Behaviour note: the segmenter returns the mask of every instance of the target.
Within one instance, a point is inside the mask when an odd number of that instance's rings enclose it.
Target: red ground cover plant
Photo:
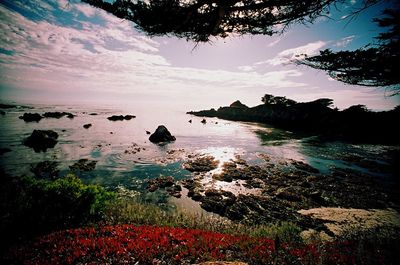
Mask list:
[[[355,262],[352,252],[352,245],[347,243],[336,244],[332,243],[326,248],[320,248],[316,245],[282,244],[277,246],[275,241],[265,238],[238,236],[201,230],[166,227],[146,226],[118,225],[93,228],[84,228],[67,230],[50,234],[39,238],[34,242],[28,245],[13,249],[8,256],[7,260],[12,264],[99,264],[188,264],[212,260],[235,260],[246,261],[252,264],[314,264],[323,259],[325,264],[350,264]]]

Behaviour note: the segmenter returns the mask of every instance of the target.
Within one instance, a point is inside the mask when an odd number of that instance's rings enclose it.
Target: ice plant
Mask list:
[[[295,244],[285,243],[278,246],[275,240],[257,237],[239,236],[201,230],[167,227],[122,225],[91,228],[83,228],[67,230],[53,233],[39,238],[32,244],[12,250],[7,258],[10,263],[23,264],[133,264],[156,264],[163,261],[169,264],[195,263],[211,260],[235,260],[246,261],[252,264],[285,264],[292,263],[313,264],[323,260],[325,264],[355,264],[353,253],[355,246],[347,242],[326,244],[321,248],[314,245]]]

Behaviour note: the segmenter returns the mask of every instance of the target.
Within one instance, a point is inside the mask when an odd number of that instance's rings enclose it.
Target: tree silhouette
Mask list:
[[[270,35],[280,32],[293,23],[311,22],[328,11],[331,4],[345,2],[345,0],[241,0],[117,0],[112,3],[101,0],[82,0],[82,1],[105,10],[120,18],[126,19],[135,22],[138,29],[144,31],[150,36],[171,35],[199,42],[209,41],[211,36],[226,38],[229,35],[257,34]],[[364,7],[374,4],[381,0],[363,0]]]
[[[265,94],[261,99],[262,102],[266,105],[277,105],[286,106],[286,107],[295,105],[297,102],[293,100],[289,99],[285,97],[279,96],[274,96],[270,94]]]
[[[379,41],[371,47],[365,47],[352,51],[342,51],[334,52],[328,49],[320,52],[320,54],[315,56],[309,57],[307,55],[301,56],[294,61],[298,64],[309,66],[316,69],[327,71],[332,78],[350,84],[368,86],[386,86],[394,94],[400,94],[400,73],[398,69],[400,69],[400,9],[388,9],[383,12],[384,18],[373,19],[380,26],[390,28],[385,32],[380,34],[375,38]]]

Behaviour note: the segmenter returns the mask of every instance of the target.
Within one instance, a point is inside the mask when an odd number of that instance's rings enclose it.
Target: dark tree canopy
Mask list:
[[[105,10],[120,18],[130,20],[136,23],[137,28],[145,32],[150,36],[171,35],[199,42],[209,41],[211,36],[224,38],[231,34],[241,35],[246,34],[254,34],[272,35],[279,32],[276,26],[287,26],[293,23],[311,21],[327,12],[331,4],[345,2],[345,0],[234,0],[117,0],[112,3],[102,0],[82,0],[82,1]],[[363,0],[364,5],[368,6],[380,0]]]
[[[384,12],[384,18],[373,19],[380,26],[389,29],[385,32],[380,34],[375,38],[379,41],[371,47],[366,47],[351,51],[342,51],[334,52],[328,49],[320,52],[320,54],[316,56],[302,58],[295,61],[299,64],[306,65],[316,69],[327,71],[331,77],[339,81],[350,84],[368,86],[383,86],[388,87],[395,95],[400,93],[400,57],[400,9],[391,9]]]
[[[262,102],[266,105],[279,105],[286,106],[286,107],[295,105],[297,102],[295,101],[282,96],[274,96],[269,94],[265,94],[261,99]]]

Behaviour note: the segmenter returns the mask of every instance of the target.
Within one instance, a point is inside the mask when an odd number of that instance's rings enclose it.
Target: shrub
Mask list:
[[[96,221],[102,218],[107,204],[114,197],[113,193],[107,192],[104,188],[94,185],[85,185],[79,178],[71,174],[63,178],[54,181],[46,180],[39,180],[32,177],[15,177],[5,176],[1,178],[0,189],[0,209],[2,213],[2,217],[0,223],[0,232],[2,236],[0,240],[0,246],[4,247],[19,240],[28,238],[57,229],[60,229],[82,225],[92,221]]]

